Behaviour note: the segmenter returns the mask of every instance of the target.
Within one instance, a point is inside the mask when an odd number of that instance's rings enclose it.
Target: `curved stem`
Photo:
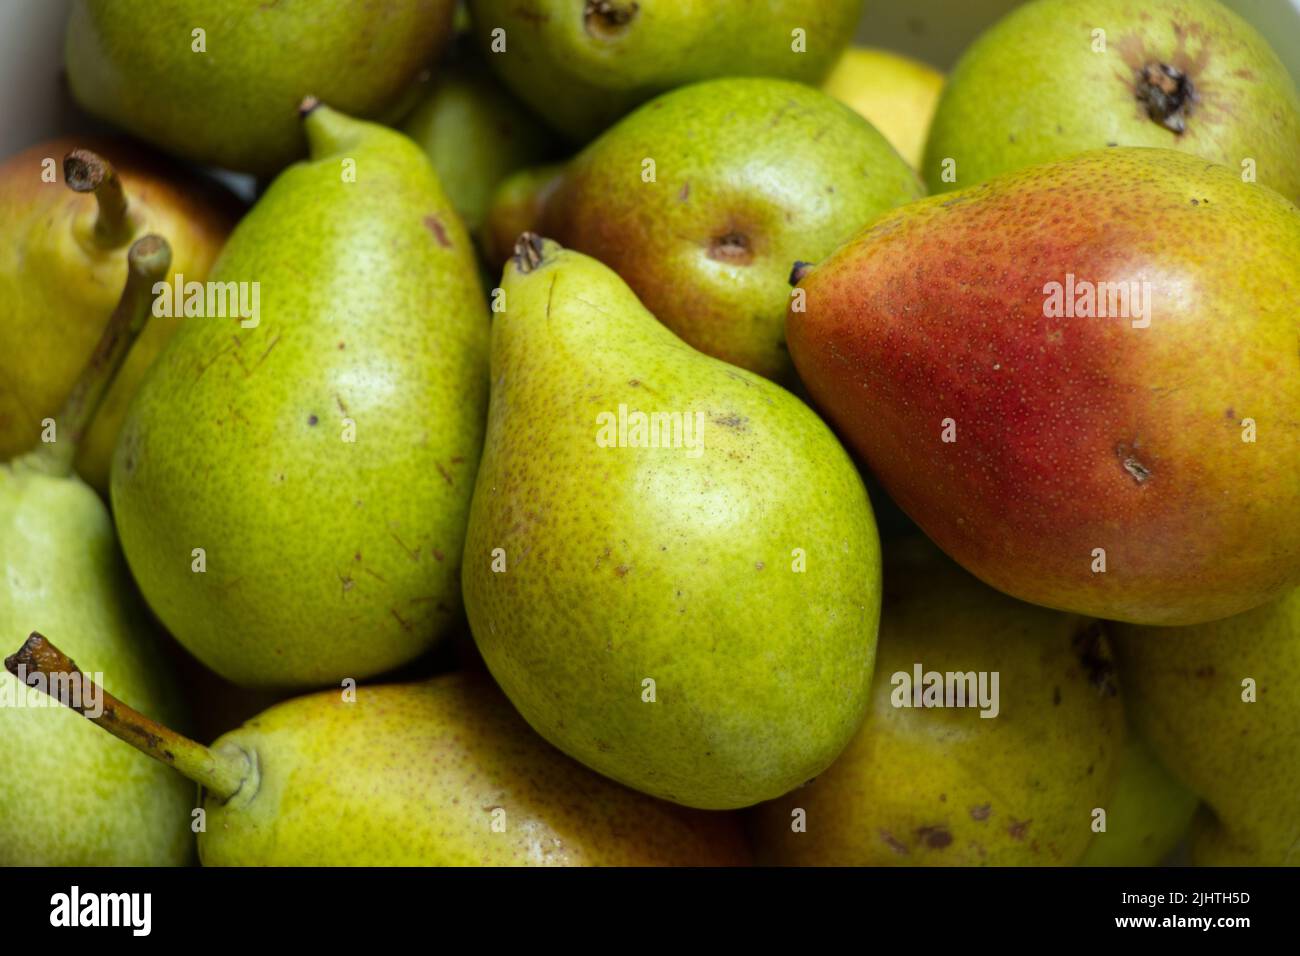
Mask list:
[[[66,706],[77,711],[110,733],[151,757],[171,766],[225,802],[238,792],[252,773],[251,761],[241,750],[213,750],[186,737],[143,715],[106,692],[80,671],[76,664],[39,633],[33,632],[17,653],[5,658],[5,668],[25,685],[40,684],[43,691]],[[81,686],[75,702],[67,692],[74,682]],[[103,704],[93,708],[99,715],[92,714],[88,700]],[[51,689],[56,687],[65,692],[60,697]],[[39,673],[45,680],[31,681]]]
[[[128,274],[122,295],[95,349],[56,417],[56,427],[63,432],[54,442],[42,444],[16,461],[15,465],[56,475],[69,475],[79,445],[93,418],[104,395],[152,312],[153,285],[165,277],[171,263],[171,251],[167,241],[156,235],[150,235],[135,241],[128,253]]]
[[[137,226],[119,177],[110,163],[92,151],[85,149],[75,149],[64,157],[65,181],[70,188],[79,193],[94,192],[98,205],[98,215],[93,234],[98,244],[106,248],[117,248],[129,241]]]

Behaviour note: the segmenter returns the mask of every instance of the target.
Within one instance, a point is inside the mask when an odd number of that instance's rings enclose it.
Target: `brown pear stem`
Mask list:
[[[239,791],[252,772],[250,760],[241,750],[216,751],[192,740],[141,714],[104,691],[79,669],[75,663],[41,634],[33,632],[18,651],[4,660],[6,669],[23,683],[36,674],[60,680],[45,680],[42,689],[54,699],[85,716],[105,730],[149,756],[174,768],[225,802]],[[80,707],[66,697],[55,696],[49,688],[58,687],[66,690],[70,685],[69,676],[75,673],[82,689]],[[93,717],[87,711],[86,699],[102,701],[102,713]]]
[[[56,475],[69,475],[79,445],[91,423],[102,399],[152,312],[153,284],[165,278],[171,262],[171,249],[166,241],[155,234],[138,239],[128,251],[128,274],[121,298],[110,318],[95,349],[56,417],[56,440],[39,446],[16,462],[24,467]]]
[[[79,193],[94,192],[98,205],[98,216],[94,230],[95,241],[104,248],[116,248],[126,244],[131,238],[137,227],[120,179],[110,163],[92,151],[85,149],[74,149],[64,159],[65,180],[70,188]]]

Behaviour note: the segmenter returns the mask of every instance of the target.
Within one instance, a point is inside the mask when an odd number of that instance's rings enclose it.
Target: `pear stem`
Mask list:
[[[54,475],[70,474],[79,445],[91,423],[102,399],[152,312],[153,285],[165,277],[171,261],[171,248],[165,240],[155,234],[138,239],[128,251],[128,274],[122,295],[104,330],[94,351],[55,419],[56,425],[64,433],[61,439],[57,433],[53,442],[43,444],[15,461],[16,465]]]
[[[92,151],[85,149],[75,149],[64,157],[65,181],[70,188],[79,193],[94,192],[98,205],[98,216],[94,230],[95,240],[104,248],[116,248],[128,243],[137,226],[120,179],[110,163]]]
[[[75,663],[41,634],[33,632],[18,651],[5,659],[5,669],[26,685],[36,673],[46,677],[39,685],[45,693],[147,755],[174,768],[226,802],[239,791],[252,772],[250,760],[244,752],[234,749],[217,751],[200,744],[141,714],[98,687]],[[69,691],[75,682],[81,687],[79,704],[69,699]],[[102,711],[97,717],[90,714],[88,701],[102,702]],[[65,692],[56,697],[54,686]]]

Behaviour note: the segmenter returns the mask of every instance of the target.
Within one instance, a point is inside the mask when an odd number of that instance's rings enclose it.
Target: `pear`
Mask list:
[[[879,214],[922,195],[919,179],[882,136],[861,117],[817,89],[782,80],[743,78],[707,81],[663,95],[613,126],[567,165],[558,182],[540,179],[544,191],[537,231],[601,261],[619,273],[655,316],[692,346],[715,357],[784,383],[794,378],[783,331],[791,262],[822,258]]]
[[[245,0],[170,0],[166,3],[124,4],[110,0],[73,0],[66,33],[65,62],[71,93],[82,108],[173,154],[195,162],[269,177],[306,153],[307,141],[295,120],[295,107],[306,96],[315,95],[347,113],[378,119],[399,108],[408,86],[445,46],[451,35],[454,0],[386,0],[381,9],[349,0],[313,0],[309,3],[249,3]]]
[[[553,135],[495,80],[491,72],[472,51],[457,49],[458,56],[441,66],[413,113],[405,120],[402,129],[425,150],[455,210],[471,233],[477,234],[483,224],[495,187],[511,173],[550,159],[556,150]]]
[[[891,51],[864,47],[851,47],[845,51],[822,85],[823,91],[851,107],[878,129],[912,168],[920,170],[928,131],[944,81],[943,74],[924,63]]]
[[[1106,830],[1095,835],[1079,864],[1088,866],[1156,866],[1166,859],[1186,834],[1199,802],[1198,798],[1166,769],[1139,733],[1130,730],[1122,753],[1116,785],[1106,804]]]
[[[152,284],[168,273],[170,247],[154,235],[134,242],[119,305],[103,326],[101,339],[53,422],[52,440],[0,468],[0,633],[19,633],[37,622],[79,654],[92,671],[104,674],[155,712],[177,722],[184,715],[167,668],[155,658],[154,638],[117,546],[110,516],[100,497],[71,471],[73,459],[107,387],[149,317]],[[28,673],[0,676],[0,847],[0,866],[184,865],[193,856],[193,840],[187,823],[193,788],[158,764],[112,743],[72,713],[60,709],[27,684]],[[76,698],[94,708],[92,696]]]
[[[1204,804],[1192,827],[1191,856],[1196,865],[1300,865],[1300,686],[1300,587],[1279,600],[1231,618],[1190,627],[1166,628],[1123,626],[1116,628],[1116,650],[1124,692],[1137,724],[1156,753],[1173,774],[1204,799]]]
[[[1300,418],[1300,358],[1296,346],[1296,289],[1300,287],[1300,210],[1266,187],[1243,183],[1234,171],[1171,150],[1115,148],[1013,173],[962,192],[928,199],[885,216],[804,275],[786,323],[791,355],[812,398],[909,516],[944,550],[987,583],[1023,600],[1102,618],[1149,624],[1188,624],[1221,618],[1268,602],[1300,582]]]
[[[7,238],[0,250],[0,300],[6,304],[6,318],[0,325],[0,460],[12,458],[38,444],[45,419],[53,417],[92,351],[113,310],[127,273],[126,252],[132,241],[152,231],[169,237],[173,252],[171,281],[204,281],[234,222],[237,203],[212,185],[170,167],[122,140],[99,138],[66,138],[46,141],[13,156],[0,165],[0,230]],[[76,469],[94,488],[106,493],[110,458],[126,408],[147,369],[178,325],[178,320],[162,318],[148,324],[102,402],[90,429],[79,445]]]
[[[1094,622],[1016,602],[987,588],[917,540],[901,540],[887,549],[878,655],[867,719],[842,756],[814,781],[752,812],[752,831],[759,860],[787,865],[1067,865],[1077,862],[1089,844],[1094,809],[1104,806],[1118,770],[1125,725],[1106,637]]]
[[[122,430],[113,466],[112,503],[127,560],[149,604],[184,647],[226,679],[245,686],[300,687],[363,678],[407,662],[431,646],[459,612],[458,566],[486,411],[487,314],[469,239],[419,147],[398,133],[308,102],[304,118],[313,156],[283,172],[239,225],[214,269],[209,288],[240,291],[240,319],[207,314],[187,319],[137,394]]]
[[[938,106],[927,142],[923,173],[933,192],[970,186],[1006,172],[1066,158],[1081,151],[1117,146],[1170,148],[1232,168],[1250,182],[1257,181],[1300,203],[1300,102],[1294,82],[1268,42],[1246,21],[1214,0],[1037,0],[1014,9],[975,41],[953,69]]]
[[[857,26],[863,0],[768,0],[757,7],[748,0],[711,0],[707,3],[652,3],[645,0],[533,0],[525,5],[514,0],[469,0],[470,13],[482,51],[507,87],[577,145],[586,142],[636,106],[668,90],[701,80],[725,76],[771,76],[816,84],[829,72]]]
[[[879,543],[869,501],[854,466],[829,430],[800,401],[764,379],[696,352],[659,324],[615,273],[595,260],[526,233],[501,282],[505,308],[493,320],[488,432],[470,514],[462,578],[469,624],[489,670],[530,724],[553,744],[597,771],[644,792],[693,807],[730,810],[776,796],[824,769],[847,743],[863,716],[872,667],[879,602]]]
[[[564,163],[556,163],[519,170],[503,178],[494,191],[487,208],[481,232],[481,250],[490,267],[500,271],[513,254],[515,242],[521,234],[539,229],[542,213],[551,192],[562,180]]]
[[[95,723],[203,786],[199,857],[206,866],[404,866],[728,865],[748,862],[748,850],[735,817],[676,808],[606,781],[563,756],[535,735],[485,676],[452,673],[426,682],[320,692],[279,703],[206,747],[180,735],[103,692],[109,705]],[[35,632],[5,666],[50,674],[77,673],[77,665]]]

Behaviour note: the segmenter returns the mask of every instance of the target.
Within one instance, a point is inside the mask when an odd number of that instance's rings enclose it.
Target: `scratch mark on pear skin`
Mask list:
[[[404,543],[396,533],[390,530],[390,535],[397,544],[405,551],[412,561],[418,562],[419,548],[412,549]]]

